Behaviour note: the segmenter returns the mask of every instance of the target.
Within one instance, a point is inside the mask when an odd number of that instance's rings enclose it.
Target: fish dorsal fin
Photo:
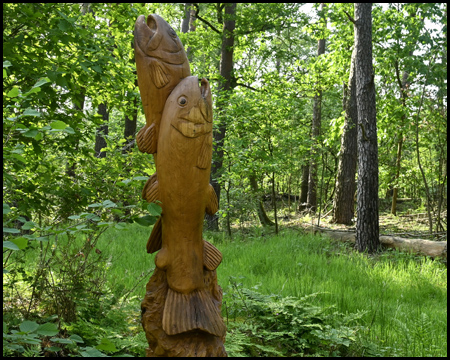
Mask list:
[[[218,201],[216,193],[214,189],[211,184],[209,184],[208,189],[208,201],[206,207],[206,213],[209,215],[214,215],[218,210]]]
[[[220,251],[213,245],[207,241],[203,240],[204,242],[203,259],[204,265],[206,269],[211,271],[216,269],[220,264],[222,260],[222,255]]]
[[[167,69],[162,63],[156,60],[150,63],[150,74],[153,82],[158,89],[162,88],[163,87],[169,83],[170,79],[169,71]]]
[[[199,154],[197,162],[197,167],[201,169],[205,169],[209,166],[211,165],[212,151],[212,133],[210,133],[205,135]]]
[[[191,293],[185,294],[174,291],[169,287],[163,312],[162,325],[164,331],[169,335],[174,335],[197,329],[204,331],[213,335],[221,337],[225,335],[226,328],[218,308],[214,303],[212,294],[205,289],[195,290]]]
[[[158,219],[154,226],[146,246],[148,254],[149,253],[153,253],[161,249],[162,245],[162,233],[161,218],[158,218]]]
[[[154,173],[147,181],[145,185],[144,186],[142,193],[142,198],[146,200],[146,201],[150,203],[155,202],[160,199],[159,198],[159,183],[157,179],[157,173]]]
[[[136,142],[139,150],[144,153],[152,154],[156,153],[157,147],[157,131],[155,123],[152,123],[150,126],[146,125],[140,130],[136,136]]]

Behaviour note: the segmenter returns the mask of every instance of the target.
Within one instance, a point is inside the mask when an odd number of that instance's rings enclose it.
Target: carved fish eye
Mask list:
[[[173,36],[171,37],[176,37],[176,33],[173,28],[170,28],[168,32],[169,32],[169,35]]]
[[[178,104],[182,106],[185,106],[187,103],[187,99],[183,96],[182,96],[178,98]]]

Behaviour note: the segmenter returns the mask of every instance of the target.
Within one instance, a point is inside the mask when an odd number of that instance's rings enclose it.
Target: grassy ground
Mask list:
[[[363,328],[354,339],[352,351],[346,352],[345,356],[447,356],[447,266],[442,261],[393,251],[389,251],[373,256],[359,254],[348,245],[305,233],[301,229],[308,224],[317,224],[317,219],[306,216],[302,218],[291,215],[280,221],[281,233],[274,236],[272,228],[266,229],[243,223],[233,228],[233,240],[222,232],[204,232],[204,238],[214,244],[223,254],[223,261],[217,270],[219,284],[224,290],[222,313],[229,326],[226,347],[230,355],[268,355],[263,352],[243,350],[234,346],[238,338],[234,329],[244,318],[236,318],[236,308],[245,306],[236,294],[237,289],[251,289],[267,295],[275,294],[285,298],[291,296],[298,298],[313,294],[314,305],[322,308],[335,307],[335,311],[344,314],[363,312],[360,324]],[[145,248],[151,229],[134,224],[125,230],[109,229],[100,237],[96,247],[107,260],[106,287],[111,291],[94,302],[99,310],[92,310],[92,301],[88,303],[85,317],[66,328],[69,334],[79,334],[92,347],[107,338],[114,340],[117,348],[135,356],[143,356],[146,342],[140,323],[140,303],[144,295],[146,283],[154,270],[154,255],[147,254]],[[427,225],[419,223],[407,224],[384,213],[380,218],[382,233],[403,232],[426,232]],[[23,287],[8,288],[8,295],[4,295],[4,316],[14,313],[15,304],[25,302],[31,295],[25,281]],[[35,267],[38,251],[27,251],[21,260],[31,275]],[[321,219],[321,226],[337,227],[329,223],[329,216]],[[86,246],[86,237],[77,239],[75,246]],[[102,312],[101,303],[109,303],[107,312]],[[58,249],[65,240],[64,236],[59,236]],[[37,314],[52,315],[36,308]],[[7,324],[14,325],[13,315]],[[38,349],[29,355],[40,353]],[[25,279],[25,274],[16,279]],[[244,337],[251,332],[243,332]],[[16,300],[16,293],[21,295]]]
[[[374,257],[369,257],[356,253],[346,245],[332,242],[323,238],[304,234],[300,231],[286,230],[277,236],[264,234],[256,228],[245,236],[240,235],[231,241],[221,233],[205,233],[205,238],[215,244],[223,254],[223,261],[217,271],[219,283],[224,290],[224,304],[226,304],[233,282],[240,282],[244,288],[255,289],[264,294],[275,294],[298,297],[318,292],[315,302],[320,306],[334,305],[340,313],[368,312],[363,316],[363,323],[367,328],[363,340],[380,346],[376,354],[388,356],[446,356],[447,352],[447,273],[446,266],[438,261],[390,251]],[[137,307],[144,294],[145,284],[154,265],[154,256],[145,253],[145,244],[150,232],[148,228],[134,226],[128,231],[110,230],[99,242],[98,247],[109,254],[111,267],[108,273],[108,283],[112,289],[134,289],[130,294]]]

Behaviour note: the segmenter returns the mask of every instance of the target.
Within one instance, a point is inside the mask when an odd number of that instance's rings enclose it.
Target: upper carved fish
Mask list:
[[[162,114],[167,97],[183,78],[190,76],[190,69],[188,60],[182,44],[176,33],[165,20],[153,13],[146,18],[141,14],[135,23],[134,40],[135,56],[139,87],[146,120],[146,125],[137,133],[136,140],[139,150],[146,153],[153,154],[157,152],[158,133]]]

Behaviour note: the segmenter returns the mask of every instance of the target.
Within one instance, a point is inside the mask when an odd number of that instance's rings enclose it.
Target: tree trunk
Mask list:
[[[378,193],[378,158],[375,91],[372,58],[372,17],[371,13],[372,3],[355,3],[355,40],[356,56],[355,60],[356,76],[356,92],[358,119],[358,185],[356,239],[356,247],[358,251],[363,252],[374,253],[380,249],[379,232]]]
[[[307,200],[308,206],[311,211],[315,212],[317,207],[317,161],[316,163],[317,155],[317,150],[318,148],[317,143],[320,132],[321,124],[321,113],[322,91],[320,88],[321,84],[316,84],[319,88],[316,92],[314,99],[313,111],[312,130],[312,144],[311,154],[309,174],[308,183],[308,193]],[[318,42],[318,49],[317,53],[318,57],[325,53],[325,39],[320,39]],[[321,10],[325,9],[324,8],[324,3],[321,4]]]
[[[218,113],[222,113],[227,103],[223,98],[224,94],[227,99],[226,91],[232,91],[231,80],[233,69],[234,35],[236,11],[236,3],[227,3],[225,6],[225,14],[222,39],[220,70],[221,80],[218,85],[218,93],[225,92],[222,96],[221,102],[219,98],[216,102]],[[219,181],[221,176],[224,152],[223,147],[226,130],[226,123],[224,118],[219,123],[218,127],[214,133],[213,158],[211,170],[211,183],[217,195],[218,200],[220,205],[220,185]],[[218,217],[213,217],[207,216],[208,220],[208,227],[214,230],[218,230]]]
[[[305,210],[307,202],[308,187],[309,169],[309,164],[306,164],[302,166],[302,168],[301,189],[300,195],[299,202],[298,210],[301,211]]]
[[[339,158],[338,172],[336,182],[336,193],[334,198],[333,211],[333,222],[350,225],[354,216],[354,196],[356,189],[355,177],[357,160],[357,129],[356,125],[357,121],[356,87],[355,64],[355,58],[356,54],[354,49],[352,54],[349,81],[344,107],[345,111],[345,119],[343,133],[341,139],[341,146]]]
[[[392,194],[392,200],[391,213],[396,216],[396,209],[398,193],[398,180],[400,175],[401,159],[402,150],[403,142],[403,132],[401,129],[398,136],[397,151],[396,166],[396,170],[394,186]],[[406,113],[407,109],[406,104],[406,99],[408,95],[407,90],[410,84],[408,81],[409,73],[410,72],[404,71],[401,81],[400,79],[398,66],[398,62],[396,65],[396,73],[400,89],[400,93],[402,106],[404,111],[401,117],[400,127],[403,129],[407,118]],[[413,55],[414,49],[409,52],[410,57]],[[414,14],[410,16],[416,16]]]
[[[258,204],[257,209],[258,217],[260,221],[261,225],[265,226],[270,225],[268,226],[273,226],[274,224],[270,219],[265,211],[261,195],[259,193],[257,180],[255,175],[251,174],[249,177],[250,184],[254,194],[257,198]]]
[[[137,125],[138,105],[138,98],[134,97],[130,102],[131,107],[132,105],[131,117],[127,114],[125,114],[124,119],[124,138],[126,141],[122,149],[122,153],[127,153],[131,151],[131,149],[135,143],[135,137]],[[135,85],[137,88],[137,77],[136,75]]]
[[[105,138],[108,134],[108,126],[109,114],[107,111],[107,107],[105,103],[98,104],[98,112],[102,117],[104,124],[98,127],[96,132],[95,151],[95,157],[102,158],[106,157],[106,151],[101,151],[101,149],[105,148],[107,145]]]

